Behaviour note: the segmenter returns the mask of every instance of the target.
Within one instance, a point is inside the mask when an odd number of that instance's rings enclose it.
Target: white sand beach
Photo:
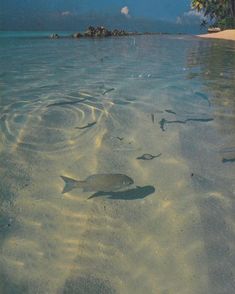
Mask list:
[[[235,29],[231,29],[233,30],[227,30],[215,33],[211,33],[207,34],[198,35],[198,37],[207,38],[223,39],[228,40],[234,40],[235,42]]]

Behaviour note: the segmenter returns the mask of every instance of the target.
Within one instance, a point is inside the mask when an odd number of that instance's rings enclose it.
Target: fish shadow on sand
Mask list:
[[[148,186],[141,186],[143,187],[138,186],[135,188],[122,191],[115,192],[109,191],[111,192],[97,192],[89,197],[88,199],[90,199],[103,196],[109,196],[106,198],[113,200],[133,200],[142,199],[146,197],[155,192],[155,187],[150,185],[146,185]]]

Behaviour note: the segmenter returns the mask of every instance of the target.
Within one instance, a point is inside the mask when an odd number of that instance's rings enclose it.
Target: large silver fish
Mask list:
[[[62,193],[66,193],[76,188],[84,189],[82,190],[85,192],[90,191],[103,192],[107,192],[119,190],[130,185],[134,183],[133,179],[132,179],[126,175],[122,174],[95,174],[90,176],[86,179],[81,181],[70,178],[69,177],[61,176],[65,183],[64,189],[63,189]]]

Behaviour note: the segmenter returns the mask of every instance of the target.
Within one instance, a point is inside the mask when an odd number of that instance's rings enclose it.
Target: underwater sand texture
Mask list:
[[[55,43],[50,40],[10,39],[0,40],[8,50],[0,49],[2,64],[0,71],[6,74],[1,80],[5,90],[0,94],[0,201],[0,293],[35,294],[96,293],[211,294],[232,294],[234,287],[234,188],[234,163],[226,164],[222,162],[224,148],[234,146],[234,66],[229,58],[234,55],[234,48],[229,44],[219,49],[216,43],[183,37],[139,36],[126,38],[103,40],[61,40]],[[61,175],[81,180],[98,173],[119,173],[129,175],[136,185],[118,193],[110,191],[110,195],[96,194],[75,189],[65,194],[61,194],[64,184]],[[190,121],[185,124],[170,124],[163,133],[158,123],[161,119],[171,120],[206,117],[214,118],[209,122]],[[229,60],[222,65],[204,62],[211,53]],[[146,153],[163,155],[153,160],[135,160],[139,156]],[[92,122],[97,122],[92,127],[77,129]],[[199,96],[197,92],[204,93],[211,103]],[[138,195],[138,187],[146,188]],[[222,71],[230,75],[226,78],[221,75]],[[106,89],[115,89],[104,94]]]

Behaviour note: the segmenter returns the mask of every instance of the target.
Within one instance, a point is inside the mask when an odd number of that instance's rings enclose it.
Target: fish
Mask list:
[[[171,123],[179,123],[184,124],[187,122],[185,121],[176,120],[174,121],[169,121],[163,118],[159,123],[160,125],[160,127],[162,130],[163,131],[167,130],[165,129],[165,125]]]
[[[222,161],[224,163],[231,162],[235,162],[235,158],[229,158],[231,159],[227,158],[223,158]]]
[[[188,121],[192,121],[205,122],[209,122],[215,120],[212,118],[204,118],[206,119],[200,118],[188,118],[190,119],[186,119],[186,123]]]
[[[162,118],[164,119],[161,119],[160,123],[159,121],[160,127],[162,130],[163,131],[165,131],[165,125],[167,121],[165,120],[167,119]]]
[[[141,160],[152,160],[153,159],[161,156],[161,153],[157,154],[159,155],[144,154],[141,156],[136,158],[136,159]]]
[[[147,185],[149,186],[141,186],[143,187],[138,186],[135,188],[130,189],[122,191],[110,192],[97,192],[89,197],[88,199],[90,199],[103,196],[108,196],[108,199],[113,200],[133,200],[142,199],[155,192],[155,187],[153,186]]]
[[[97,123],[96,120],[95,122],[89,123],[87,125],[80,127],[75,127],[75,129],[83,129],[91,127]]]
[[[175,114],[176,116],[176,112],[173,111],[169,109],[165,109],[165,112],[172,113],[170,114]]]
[[[154,122],[154,115],[155,114],[151,113],[151,118],[153,124]]]
[[[181,120],[167,121],[166,119],[166,123],[169,123],[167,124],[172,123],[177,123],[184,124],[189,120],[187,119],[185,120]]]
[[[166,130],[165,127],[166,124],[176,123],[185,124],[189,121],[204,122],[209,122],[215,120],[212,118],[189,118],[185,120],[177,120],[171,121],[167,120],[164,118],[158,123],[160,124],[160,129],[161,127],[162,131],[165,131]]]
[[[94,191],[99,192],[107,192],[119,190],[133,184],[134,180],[128,176],[124,174],[94,174],[89,176],[84,180],[76,180],[65,176],[61,176],[65,184],[63,190],[62,189],[62,194],[66,193],[76,188],[83,189],[84,192]]]
[[[106,90],[101,94],[105,95],[105,94],[115,90],[115,88],[111,88]]]
[[[123,137],[115,136],[117,137],[113,137],[121,141],[125,138]]]

